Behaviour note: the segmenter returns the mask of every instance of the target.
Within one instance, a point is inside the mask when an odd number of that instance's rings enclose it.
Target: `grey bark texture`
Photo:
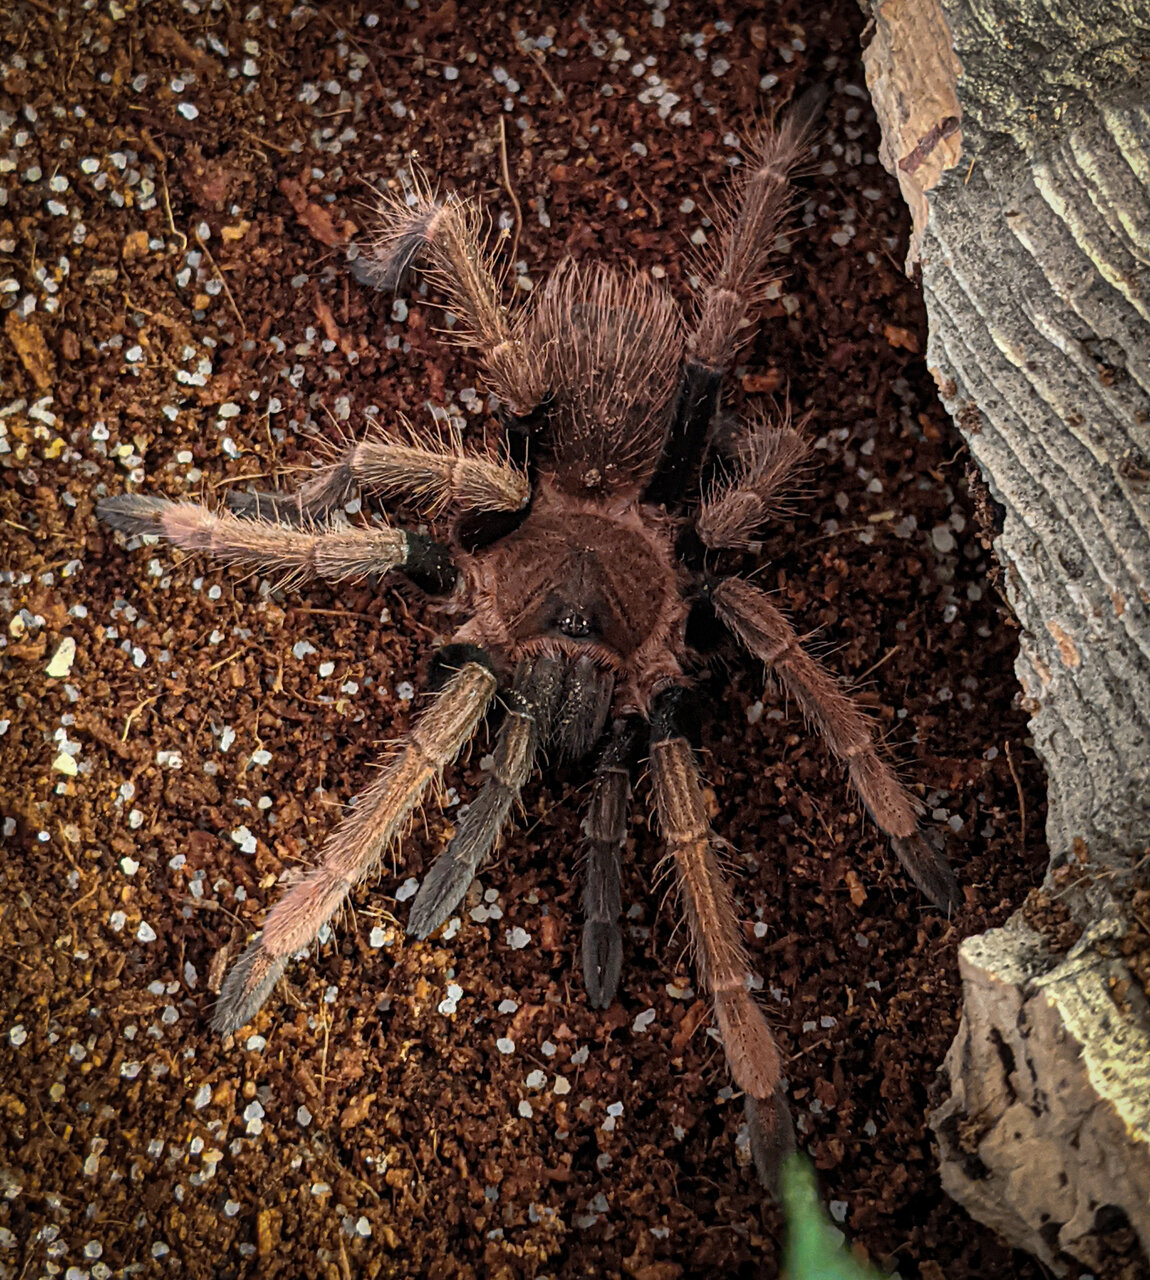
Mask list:
[[[1004,515],[995,548],[1022,632],[1017,669],[1049,787],[1047,884],[1085,932],[1069,954],[1060,954],[1017,915],[1006,927],[966,941],[959,953],[965,997],[961,1027],[941,1075],[945,1100],[931,1119],[941,1147],[943,1186],[978,1218],[1060,1271],[1068,1255],[1097,1267],[1110,1232],[1127,1221],[1150,1258],[1150,1008],[1120,954],[1132,924],[1131,895],[1150,880],[1150,81],[1150,9],[1140,0],[869,0],[868,84],[883,128],[883,162],[897,175],[915,221],[910,266],[920,266],[929,322],[928,360],[945,402]]]

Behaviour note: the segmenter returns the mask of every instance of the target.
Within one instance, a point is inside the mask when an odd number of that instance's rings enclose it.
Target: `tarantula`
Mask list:
[[[402,833],[424,796],[498,705],[502,712],[489,776],[425,878],[409,913],[408,932],[424,940],[448,919],[497,842],[542,749],[594,764],[587,812],[582,961],[590,1004],[606,1008],[616,995],[622,960],[620,865],[633,777],[645,759],[657,818],[677,880],[699,977],[709,992],[730,1072],[745,1098],[756,1164],[766,1181],[793,1140],[778,1049],[748,985],[749,969],[733,898],[704,805],[688,691],[699,660],[686,638],[690,610],[701,603],[778,679],[843,763],[861,799],[915,883],[940,909],[955,906],[958,890],[952,871],[918,831],[917,806],[877,749],[868,721],[830,673],[804,650],[793,628],[765,592],[744,579],[714,574],[714,551],[746,547],[772,513],[806,445],[787,418],[755,417],[741,425],[724,460],[711,443],[722,384],[770,277],[770,256],[789,205],[789,172],[806,149],[807,117],[796,113],[763,130],[724,217],[691,327],[668,292],[634,270],[565,260],[523,309],[501,306],[496,257],[485,248],[480,207],[453,194],[384,203],[380,229],[361,257],[357,275],[380,288],[393,288],[414,268],[429,272],[464,325],[501,407],[502,435],[497,452],[379,433],[352,444],[293,493],[228,494],[229,512],[137,494],[104,499],[98,515],[117,530],[161,535],[178,546],[293,580],[338,582],[399,571],[442,598],[454,624],[452,640],[433,660],[442,691],[323,846],[316,867],[282,896],[224,982],[212,1026],[230,1034],[255,1016],[293,955],[306,947]],[[395,527],[335,527],[329,520],[358,489],[454,518],[447,543]]]

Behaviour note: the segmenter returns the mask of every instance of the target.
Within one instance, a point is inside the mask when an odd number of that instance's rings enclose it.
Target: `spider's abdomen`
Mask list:
[[[572,656],[588,654],[623,676],[622,687],[632,686],[631,698],[639,701],[652,660],[661,676],[676,672],[681,654],[685,611],[669,529],[633,501],[606,505],[564,494],[544,481],[538,487],[530,515],[513,533],[475,554],[466,567],[481,642],[514,661],[527,653],[552,651]]]

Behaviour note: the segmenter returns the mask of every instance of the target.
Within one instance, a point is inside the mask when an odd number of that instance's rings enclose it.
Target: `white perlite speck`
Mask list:
[[[645,1033],[647,1030],[656,1019],[656,1011],[652,1008],[648,1008],[635,1017],[632,1028],[635,1033]]]
[[[414,877],[410,877],[396,890],[395,897],[398,902],[403,902],[414,896],[419,887],[419,881]]]
[[[506,941],[509,947],[514,950],[520,950],[526,948],[531,941],[531,935],[520,927],[516,926],[507,932],[506,937]]]
[[[212,1090],[211,1085],[204,1083],[197,1091],[193,1099],[193,1107],[198,1110],[204,1108],[211,1102],[212,1096]]]

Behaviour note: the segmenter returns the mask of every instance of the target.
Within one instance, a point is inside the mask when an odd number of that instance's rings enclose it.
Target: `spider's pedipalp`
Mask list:
[[[547,654],[522,662],[512,688],[505,696],[509,707],[495,744],[491,774],[461,820],[447,848],[436,858],[412,905],[407,928],[413,936],[423,940],[444,922],[463,897],[476,873],[497,843],[512,808],[532,770],[540,742],[546,738],[552,716],[562,697],[564,671],[562,661]]]
[[[433,590],[448,590],[456,576],[447,551],[425,536],[394,528],[301,529],[262,519],[245,519],[229,512],[214,512],[201,505],[130,494],[100,500],[96,514],[111,526],[132,533],[160,535],[188,552],[203,552],[229,565],[245,566],[259,573],[282,575],[283,582],[298,583],[319,579],[333,583],[382,575],[396,568],[409,573]]]
[[[747,1114],[755,1129],[752,1144],[762,1180],[772,1184],[777,1166],[793,1138],[782,1085],[782,1066],[778,1049],[762,1011],[748,990],[749,963],[744,949],[733,896],[716,856],[717,839],[707,819],[698,769],[691,746],[683,736],[657,737],[661,731],[656,723],[651,746],[651,772],[660,827],[676,869],[683,910],[688,922],[693,955],[702,982],[711,993],[716,1021],[732,1077],[749,1099]]]
[[[778,427],[761,417],[752,423],[740,446],[737,472],[731,479],[704,498],[695,520],[695,526],[705,545],[712,549],[746,547],[768,519],[777,514],[779,500],[796,468],[809,453],[810,446],[802,435],[791,427],[788,415]]]
[[[622,932],[619,921],[622,911],[620,874],[621,857],[625,845],[631,794],[631,776],[647,726],[639,716],[618,719],[613,725],[611,737],[596,766],[589,805],[581,827],[587,839],[587,855],[584,867],[582,954],[584,979],[590,1006],[607,1009],[616,994],[622,966]]]
[[[354,885],[375,870],[386,849],[399,835],[430,785],[473,736],[496,690],[496,679],[489,667],[474,661],[466,663],[419,719],[401,751],[359,797],[349,816],[330,834],[324,844],[319,865],[280,899],[268,916],[261,934],[248,948],[227,977],[212,1025],[225,1035],[253,1017],[290,958],[297,951],[309,945],[324,924],[346,900]]]
[[[413,207],[390,195],[381,195],[375,209],[377,225],[368,250],[359,254],[351,263],[352,274],[362,283],[384,292],[398,292],[403,286],[419,258],[428,252],[431,241],[430,228],[443,205],[429,194],[424,194]]]
[[[317,522],[322,522],[344,507],[355,493],[355,478],[345,465],[329,465],[319,469],[292,492],[251,492],[230,489],[224,497],[230,511],[245,518],[265,520],[297,527],[305,527]]]
[[[835,677],[803,649],[791,624],[761,590],[744,581],[729,577],[713,590],[711,600],[720,619],[750,653],[764,661],[801,706],[809,722],[816,726],[832,752],[848,766],[850,779],[877,825],[890,837],[897,857],[922,892],[940,909],[948,912],[958,906],[962,898],[952,870],[944,858],[932,850],[919,831],[916,804],[878,752],[867,719],[854,701],[840,687]]]

